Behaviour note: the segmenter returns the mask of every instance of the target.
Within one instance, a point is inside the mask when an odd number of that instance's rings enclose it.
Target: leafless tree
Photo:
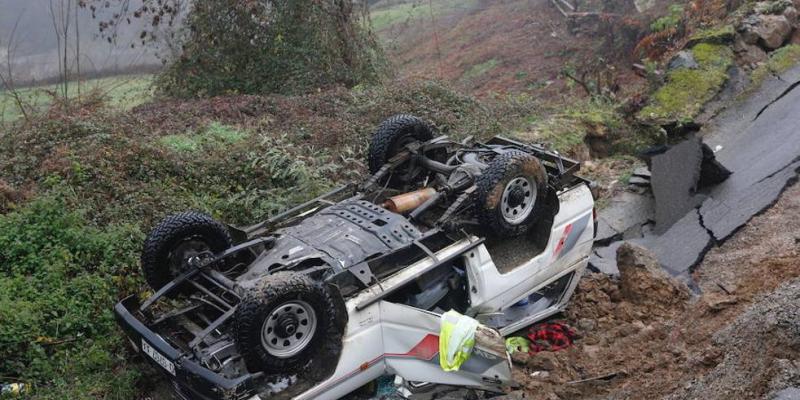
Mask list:
[[[80,31],[79,8],[77,4],[74,8],[75,28],[75,58],[76,68],[77,96],[80,103],[81,91],[81,77],[80,60],[81,56],[80,51],[80,45],[81,41],[80,36]]]
[[[5,45],[5,66],[4,70],[0,69],[0,83],[5,91],[7,96],[10,96],[13,100],[15,105],[24,118],[26,122],[29,122],[29,117],[28,108],[21,94],[17,89],[14,80],[13,63],[18,45],[16,34],[24,10],[17,18],[5,44],[0,43],[0,45]]]
[[[69,37],[70,27],[72,23],[72,16],[73,0],[49,0],[49,9],[52,25],[56,36],[59,72],[63,101],[66,108],[69,108]]]

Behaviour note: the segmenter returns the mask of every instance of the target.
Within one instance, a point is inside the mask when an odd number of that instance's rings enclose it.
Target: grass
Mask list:
[[[781,73],[800,63],[800,45],[795,44],[791,44],[777,50],[770,54],[769,59],[754,70],[751,76],[751,87],[755,88],[761,85],[768,76]]]
[[[681,68],[669,72],[667,76],[667,82],[653,94],[649,105],[640,111],[638,117],[641,121],[651,124],[664,125],[674,123],[682,124],[691,122],[701,111],[704,105],[716,95],[727,81],[728,77],[727,71],[733,62],[733,51],[727,46],[708,43],[701,43],[692,48],[692,53],[699,66],[697,69]]]
[[[723,44],[732,43],[735,37],[735,31],[733,25],[723,25],[719,27],[705,29],[694,33],[690,38],[688,43],[700,43]]]
[[[162,145],[175,152],[182,153],[193,153],[203,148],[214,147],[222,147],[240,142],[248,136],[248,133],[231,126],[226,125],[215,121],[203,128],[195,132],[189,132],[182,134],[175,134],[162,137],[159,141]]]
[[[483,75],[497,67],[501,62],[493,58],[482,63],[474,65],[467,70],[465,72],[462,76],[462,79],[466,80],[470,80],[481,77]]]
[[[92,92],[100,93],[104,98],[107,105],[115,109],[128,110],[151,99],[154,93],[151,86],[153,75],[127,75],[81,81],[80,88],[83,95]],[[53,99],[52,93],[57,93],[61,88],[56,85],[43,86],[24,88],[18,90],[24,104],[34,111],[43,111],[52,103]],[[0,91],[0,121],[10,122],[20,118],[22,114],[10,94],[5,91]],[[70,99],[78,97],[76,81],[69,84]]]
[[[617,154],[621,153],[632,154],[646,147],[653,145],[656,138],[647,130],[634,130],[626,123],[613,102],[598,99],[573,101],[556,110],[545,110],[541,115],[535,114],[528,117],[525,126],[514,134],[516,138],[532,142],[542,143],[555,150],[571,156],[577,156],[585,142],[586,136],[605,138],[609,142],[609,154]]]
[[[436,0],[431,3],[412,1],[393,5],[372,11],[370,15],[373,28],[378,32],[391,27],[396,24],[420,18],[430,18],[431,14],[435,17],[456,8],[466,10],[474,7],[478,4],[478,0]]]

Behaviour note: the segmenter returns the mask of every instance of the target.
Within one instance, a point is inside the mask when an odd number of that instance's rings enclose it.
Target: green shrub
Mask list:
[[[0,376],[34,384],[33,399],[94,399],[98,398],[121,399],[131,397],[138,374],[126,359],[122,336],[117,331],[112,312],[115,301],[124,293],[129,293],[140,284],[135,272],[137,250],[142,238],[137,229],[129,225],[109,226],[102,230],[89,225],[81,213],[67,210],[59,195],[51,194],[34,201],[22,209],[0,217],[0,341]]]
[[[728,46],[706,43],[701,43],[692,48],[692,53],[698,64],[697,69],[681,68],[670,71],[667,75],[667,82],[653,94],[649,104],[639,112],[638,117],[640,121],[652,124],[689,123],[699,114],[705,104],[716,96],[728,79],[727,69],[733,64],[733,52]]]
[[[665,31],[669,29],[678,28],[682,22],[684,11],[684,5],[675,4],[670,6],[668,15],[659,18],[652,22],[650,26],[651,31],[654,33]]]
[[[339,85],[352,86],[365,81],[374,81],[384,72],[386,64],[381,49],[370,30],[362,22],[353,2],[334,0],[315,1],[309,0],[286,1],[208,0],[192,2],[188,17],[187,26],[191,27],[182,46],[182,53],[157,80],[156,85],[167,94],[181,97],[210,96],[232,93],[301,93],[324,86]]]

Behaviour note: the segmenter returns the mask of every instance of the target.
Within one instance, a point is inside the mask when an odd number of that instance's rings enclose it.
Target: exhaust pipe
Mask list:
[[[395,213],[405,213],[414,210],[436,195],[437,191],[432,188],[425,188],[420,190],[399,195],[387,199],[382,205],[386,209]]]

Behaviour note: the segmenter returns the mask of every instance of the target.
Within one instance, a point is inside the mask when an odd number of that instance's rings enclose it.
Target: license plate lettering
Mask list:
[[[174,363],[167,359],[167,358],[157,351],[142,338],[141,345],[142,343],[141,350],[146,354],[169,373],[174,376],[176,375],[175,371],[175,367]]]

